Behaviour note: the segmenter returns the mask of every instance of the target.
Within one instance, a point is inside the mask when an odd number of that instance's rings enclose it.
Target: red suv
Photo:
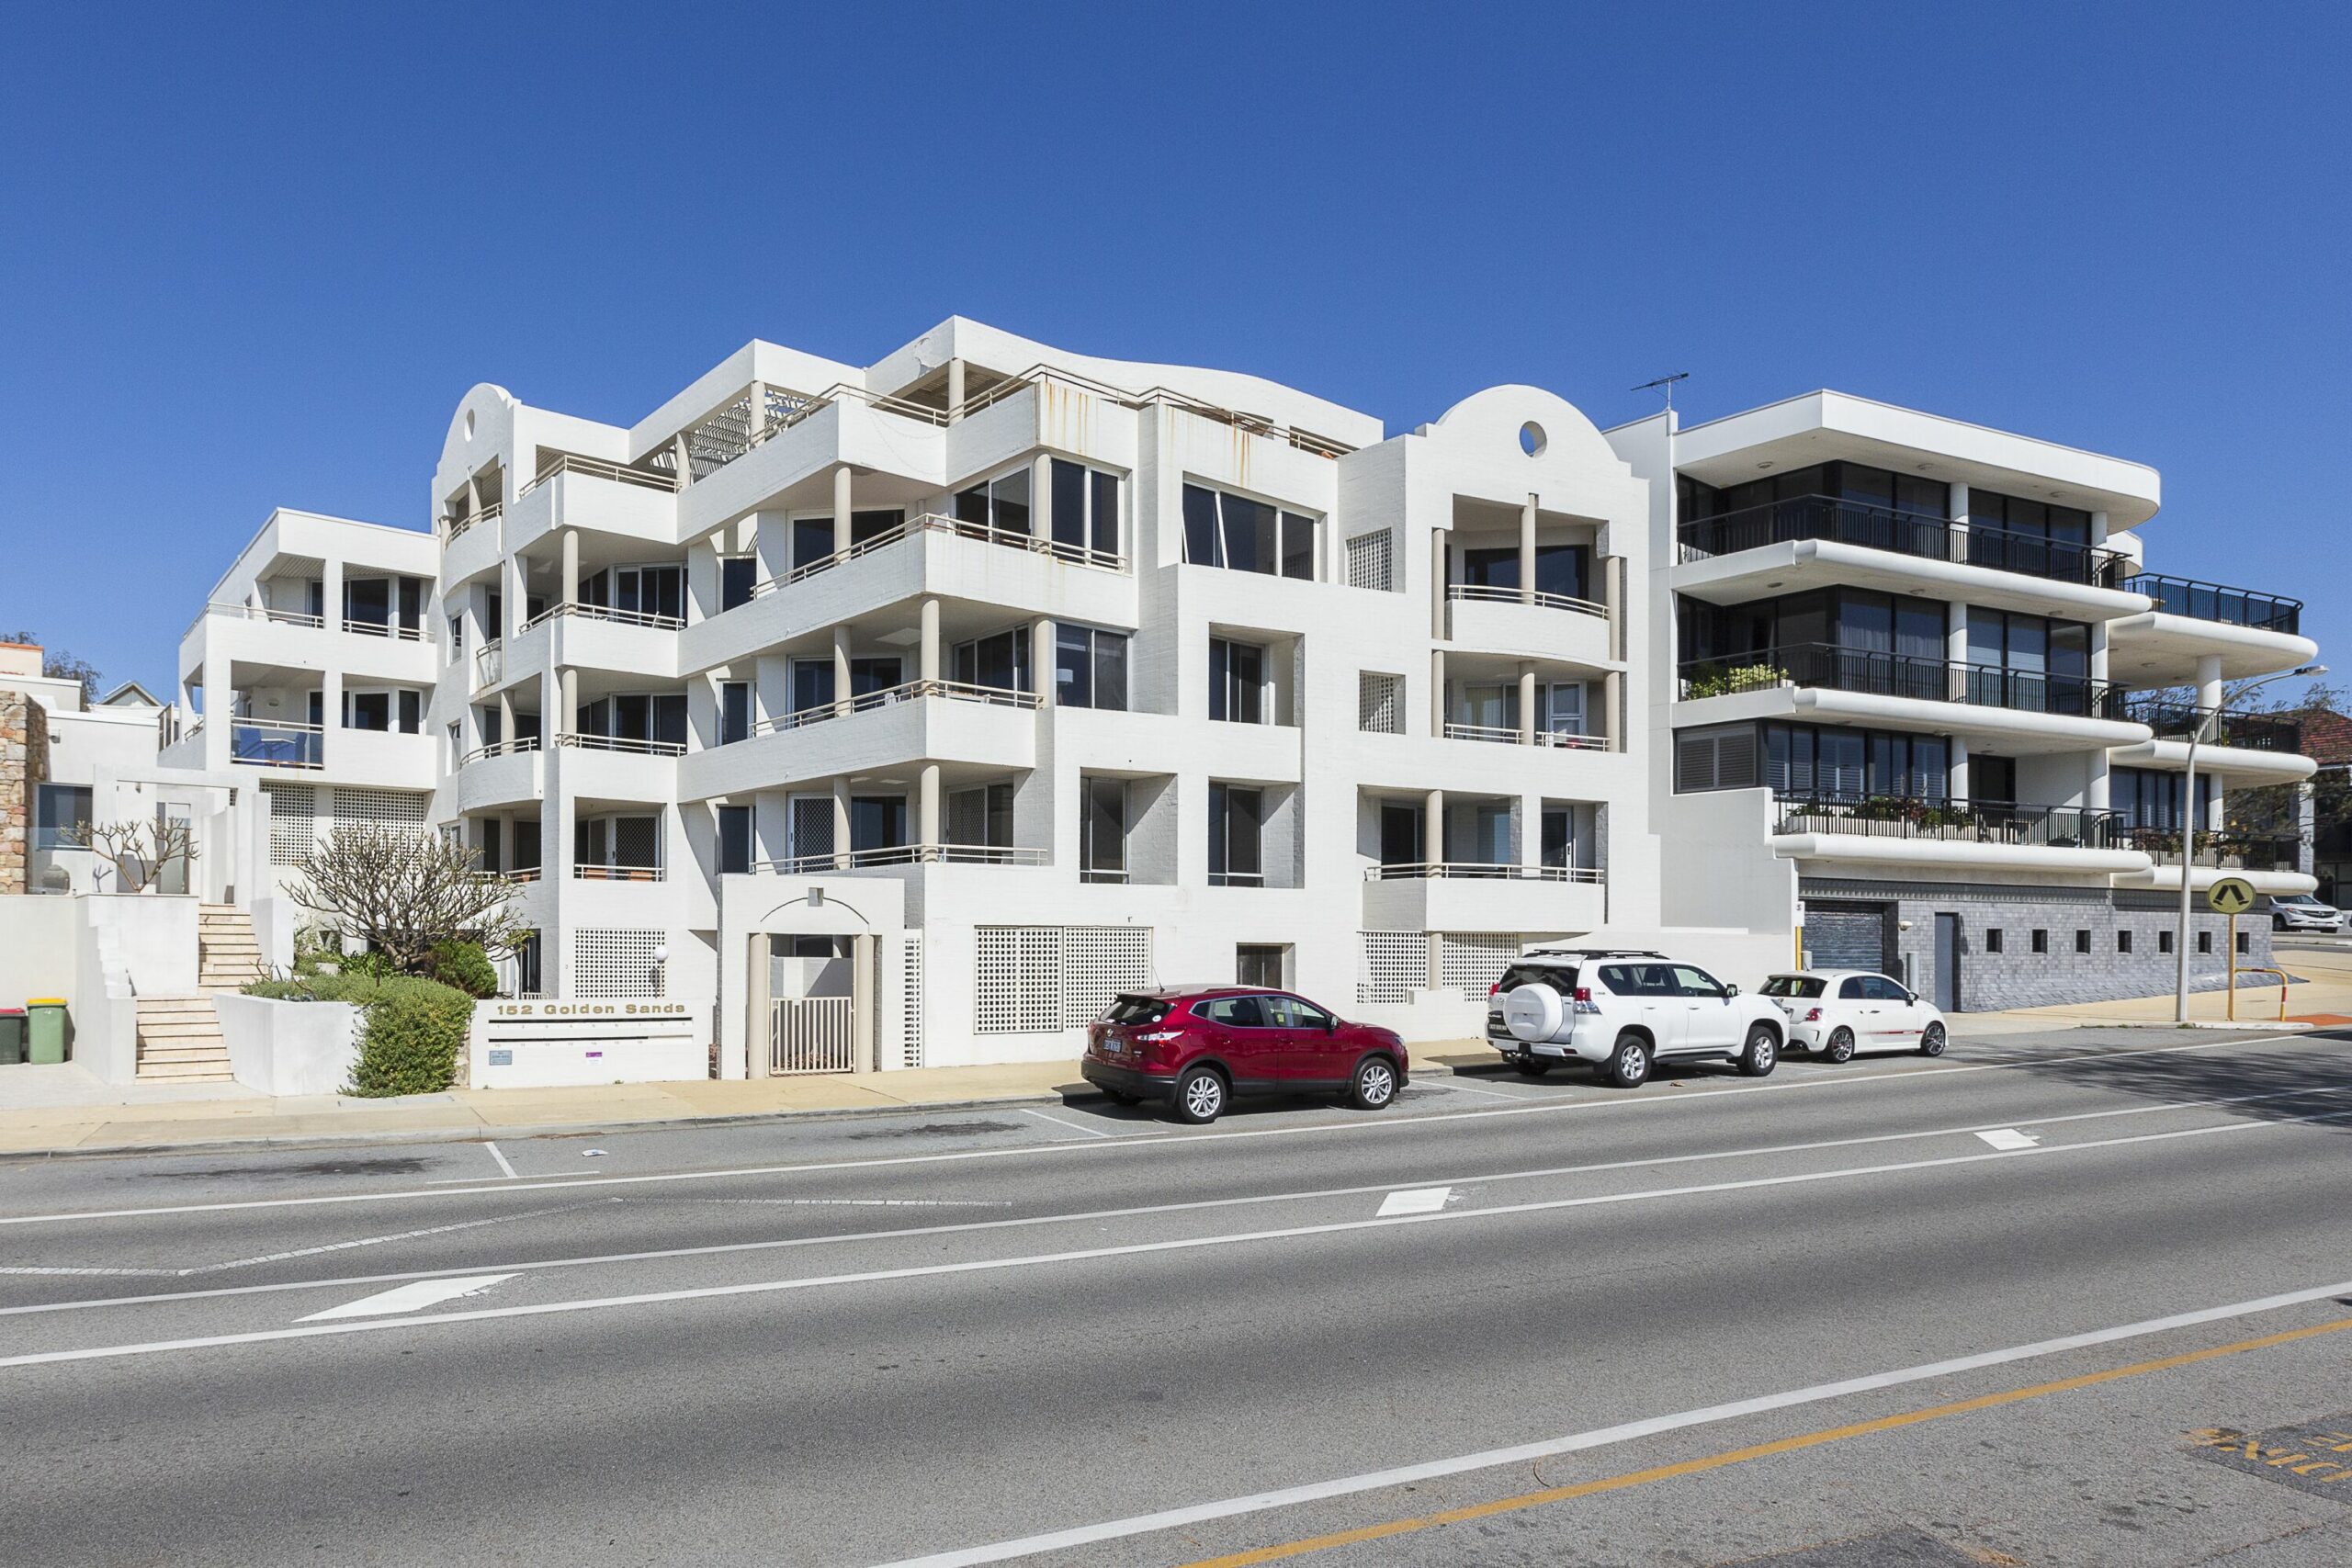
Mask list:
[[[1397,1033],[1374,1025],[1344,1022],[1328,1010],[1287,992],[1230,987],[1148,991],[1121,995],[1091,1027],[1081,1072],[1117,1103],[1131,1105],[1148,1098],[1165,1100],[1182,1121],[1199,1124],[1215,1121],[1234,1095],[1251,1093],[1342,1093],[1358,1108],[1375,1111],[1392,1103],[1408,1080],[1408,1055]]]

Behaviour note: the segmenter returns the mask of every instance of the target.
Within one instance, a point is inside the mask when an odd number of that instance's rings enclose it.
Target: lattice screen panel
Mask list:
[[[1352,537],[1346,541],[1347,582],[1351,587],[1387,592],[1394,590],[1392,533],[1383,530]]]
[[[831,797],[804,797],[792,798],[790,822],[790,856],[797,860],[834,853],[834,804]]]
[[[333,821],[336,829],[365,826],[410,829],[422,832],[426,823],[427,795],[403,791],[369,789],[337,785],[332,791]]]
[[[571,994],[577,997],[659,996],[664,995],[664,967],[654,956],[664,942],[665,933],[658,930],[584,929],[573,933]]]
[[[911,1069],[923,1066],[923,1001],[922,980],[923,945],[920,935],[903,938],[901,972],[902,987],[901,1031],[902,1036],[902,1065]]]
[[[1357,996],[1359,1003],[1403,1003],[1410,1000],[1410,992],[1428,986],[1428,937],[1418,931],[1361,931],[1363,953]]]
[[[1401,675],[1365,671],[1359,673],[1359,729],[1365,732],[1403,734],[1404,679]]]
[[[1438,947],[1438,987],[1458,989],[1465,999],[1483,999],[1488,988],[1524,948],[1522,937],[1509,933],[1440,933]]]
[[[270,855],[273,865],[293,865],[313,850],[316,844],[316,786],[302,784],[287,784],[266,782],[261,785],[267,805]]]
[[[1148,928],[1123,928],[976,927],[975,1029],[977,1032],[1023,1032],[1083,1027],[1119,992],[1149,986],[1151,974],[1151,934]]]
[[[1147,927],[1065,928],[1062,934],[1060,1021],[1063,1028],[1083,1027],[1097,1016],[1120,992],[1146,988],[1151,982],[1151,930]]]

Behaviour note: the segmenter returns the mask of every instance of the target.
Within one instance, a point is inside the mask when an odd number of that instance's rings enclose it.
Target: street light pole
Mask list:
[[[2175,943],[2176,962],[2176,1025],[2188,1024],[2188,958],[2191,917],[2194,849],[2198,813],[2195,789],[2197,751],[2210,724],[2217,726],[2221,709],[2194,708],[2197,717],[2190,732],[2181,812],[2183,842]],[[2239,690],[2241,698],[2278,680],[2295,678],[2316,678],[2328,672],[2325,665],[2312,664],[2265,678]]]

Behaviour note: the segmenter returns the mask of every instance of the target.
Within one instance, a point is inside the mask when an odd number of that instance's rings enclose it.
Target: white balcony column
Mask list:
[[[835,693],[834,710],[837,716],[845,716],[853,711],[851,632],[848,624],[836,624],[832,629],[832,648]]]
[[[1521,867],[1532,870],[1539,869],[1542,863],[1544,801],[1541,794],[1521,795],[1518,801],[1518,825],[1517,863]]]
[[[919,680],[927,684],[938,682],[941,678],[941,604],[937,597],[924,597],[920,608]]]
[[[500,745],[511,746],[516,737],[513,688],[508,686],[498,693],[498,710],[500,717]]]
[[[1519,549],[1520,600],[1523,604],[1532,604],[1535,592],[1536,536],[1538,497],[1531,492],[1522,507],[1520,523]]]
[[[850,465],[844,464],[836,468],[833,477],[833,547],[835,555],[844,555],[853,544],[853,479]]]
[[[1426,795],[1424,817],[1424,861],[1430,863],[1441,863],[1445,859],[1444,840],[1445,809],[1443,790],[1432,789]]]
[[[1966,664],[1969,655],[1969,607],[1966,604],[1955,602],[1948,605],[1946,660],[1953,665]]]
[[[1966,559],[1965,539],[1970,504],[1970,487],[1964,483],[1955,483],[1949,486],[1950,495],[1948,510],[1953,526],[1954,541],[1953,557],[1962,560]]]
[[[544,716],[542,722],[543,736],[559,737],[576,733],[578,717],[577,670],[572,667],[563,667],[559,673],[559,704],[554,727],[550,727]],[[553,744],[551,738],[543,743]]]
[[[556,746],[556,738],[561,730],[556,720],[560,711],[560,688],[558,671],[551,666],[541,671],[537,679],[540,703],[540,744],[543,750],[550,750]]]
[[[322,725],[327,730],[338,729],[343,724],[343,671],[331,665],[322,672]]]
[[[693,482],[691,465],[691,448],[687,434],[683,429],[673,437],[672,445],[673,468],[677,489],[683,491]]]
[[[1625,674],[1622,671],[1609,671],[1603,677],[1603,699],[1604,750],[1620,751],[1627,749],[1624,729],[1624,691]]]
[[[844,774],[835,776],[831,782],[833,814],[833,864],[836,869],[848,869],[851,863],[852,841],[850,779]]]
[[[568,606],[579,603],[580,588],[580,568],[578,530],[567,527],[560,533],[560,604]]]
[[[1627,622],[1626,560],[1623,555],[1606,555],[1601,561],[1602,593],[1610,628],[1610,651],[1612,660],[1626,660],[1629,637]]]
[[[1056,682],[1056,621],[1041,617],[1031,627],[1031,674],[1033,685],[1041,708],[1054,704]]]
[[[2297,871],[2304,875],[2314,875],[2315,842],[2315,786],[2312,780],[2307,779],[2296,784],[2298,847],[2297,853]]]
[[[1448,581],[1450,568],[1448,533],[1442,529],[1434,529],[1431,534],[1430,585],[1431,600],[1431,637],[1442,640],[1447,637]]]
[[[2196,676],[2197,687],[2196,703],[2200,709],[2214,710],[2222,706],[2223,693],[2221,658],[2217,655],[2202,655],[2198,660]]]
[[[1948,739],[1948,795],[1955,803],[1967,804],[1971,798],[1969,780],[1970,776],[1968,743],[1964,738],[1955,735]]]
[[[1446,695],[1446,651],[1441,648],[1431,649],[1430,686],[1430,733],[1432,738],[1443,738],[1446,732],[1447,713]]]
[[[765,400],[766,383],[755,378],[750,384],[747,393],[747,419],[746,423],[747,439],[756,438],[763,433],[765,423]]]
[[[340,558],[327,558],[322,565],[322,624],[328,629],[341,630],[344,623],[345,569]]]
[[[1519,667],[1518,684],[1519,721],[1518,737],[1520,743],[1532,746],[1535,741],[1537,730],[1536,703],[1538,690],[1533,661],[1521,660]]]
[[[947,389],[946,395],[948,422],[953,424],[962,418],[962,405],[965,400],[967,381],[966,362],[960,357],[952,357],[947,364]]]
[[[1051,457],[1041,452],[1032,460],[1030,528],[1032,537],[1041,541],[1053,540]]]
[[[935,852],[942,842],[941,797],[941,771],[937,762],[926,762],[921,768],[917,842],[926,850]]]
[[[519,552],[503,558],[500,566],[501,606],[500,625],[492,628],[490,635],[503,640],[519,628],[527,616],[527,575],[525,562]]]

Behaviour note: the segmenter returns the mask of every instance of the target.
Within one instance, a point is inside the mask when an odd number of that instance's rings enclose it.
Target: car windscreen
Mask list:
[[[1507,969],[1499,981],[1497,995],[1506,995],[1517,987],[1531,984],[1548,985],[1566,993],[1573,991],[1577,984],[1577,970],[1570,968],[1535,964],[1515,964]]]
[[[1806,998],[1818,998],[1824,995],[1826,983],[1818,977],[1782,975],[1770,977],[1762,988],[1762,994],[1768,997]]]
[[[1134,996],[1119,996],[1102,1014],[1105,1021],[1124,1025],[1150,1025],[1158,1023],[1166,1018],[1170,1010],[1170,1004],[1158,998]]]

